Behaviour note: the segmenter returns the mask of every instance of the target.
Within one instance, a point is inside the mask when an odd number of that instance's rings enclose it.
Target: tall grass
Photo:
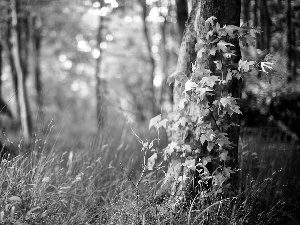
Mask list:
[[[182,207],[173,208],[167,196],[162,202],[157,200],[157,189],[159,181],[156,171],[152,172],[147,171],[141,176],[143,168],[143,153],[139,150],[143,147],[138,143],[128,127],[124,126],[121,132],[107,129],[100,138],[95,139],[78,136],[60,137],[60,132],[51,133],[54,129],[50,125],[45,135],[37,138],[27,153],[18,156],[8,161],[2,161],[0,169],[0,224],[298,224],[297,212],[299,204],[299,189],[299,166],[296,161],[293,149],[298,147],[296,143],[289,143],[285,140],[278,138],[269,130],[244,131],[242,136],[240,149],[241,175],[241,191],[239,195],[231,198],[210,195],[196,196],[193,202],[183,203]]]

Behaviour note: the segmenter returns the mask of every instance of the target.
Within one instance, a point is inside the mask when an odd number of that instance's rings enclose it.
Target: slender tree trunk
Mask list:
[[[150,76],[149,83],[150,95],[152,116],[154,116],[156,113],[156,105],[155,88],[153,82],[155,74],[155,60],[152,51],[152,42],[150,38],[150,33],[149,29],[147,25],[147,21],[146,20],[148,11],[147,10],[147,5],[145,0],[139,0],[142,7],[142,11],[143,27],[145,38],[146,38],[147,46],[149,57],[151,69],[150,70]]]
[[[103,54],[103,52],[100,46],[100,45],[103,40],[104,19],[106,17],[99,15],[98,22],[98,27],[96,41],[97,39],[97,45],[96,49],[97,49],[99,53],[99,57],[96,58],[95,72],[96,84],[96,105],[97,121],[98,131],[99,133],[102,129],[104,125],[106,117],[106,110],[105,93],[105,81],[101,76],[101,66]],[[101,5],[102,8],[104,1],[101,1],[103,0],[99,1]]]
[[[259,19],[259,4],[258,0],[254,0],[253,9],[253,21],[254,19],[253,23],[254,27],[256,27],[260,26]],[[256,47],[256,48],[261,49],[261,37],[258,33],[256,36],[256,41],[257,39],[256,44],[257,42]]]
[[[20,107],[18,91],[18,78],[16,68],[14,61],[12,49],[13,49],[12,41],[11,40],[12,34],[11,30],[12,26],[11,13],[11,9],[9,6],[7,10],[8,19],[6,23],[6,35],[5,33],[6,39],[6,46],[7,46],[6,50],[8,57],[11,73],[12,77],[13,85],[15,92],[15,100],[16,114],[16,118],[19,122],[20,120]],[[10,5],[10,0],[7,0],[7,4]]]
[[[41,70],[40,66],[41,60],[41,44],[42,38],[41,33],[42,25],[41,20],[38,16],[34,16],[32,19],[32,23],[33,29],[32,27],[33,32],[32,37],[33,49],[34,67],[35,83],[35,87],[37,96],[36,101],[39,108],[42,109],[43,105],[42,87],[41,76]],[[42,110],[39,111],[42,113]]]
[[[25,79],[25,75],[21,65],[21,61],[19,44],[18,39],[18,23],[16,7],[16,0],[11,0],[11,10],[12,26],[11,33],[12,47],[12,51],[14,62],[16,69],[18,80],[18,94],[20,106],[20,112],[22,131],[24,138],[25,145],[30,143],[31,135],[31,121],[29,112],[29,108],[26,90]]]
[[[3,46],[1,42],[0,44],[0,113],[5,114],[9,117],[11,118],[13,117],[11,112],[6,103],[3,99],[2,96],[2,80],[3,64]],[[1,147],[0,150],[1,152]]]
[[[260,14],[261,27],[262,33],[260,34],[262,41],[262,50],[266,50],[268,52],[270,48],[271,37],[270,22],[270,17],[268,8],[267,1],[261,1],[259,2]]]

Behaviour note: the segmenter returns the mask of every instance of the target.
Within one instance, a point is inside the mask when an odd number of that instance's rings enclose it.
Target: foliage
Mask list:
[[[192,179],[187,171],[191,170],[199,173],[200,178],[198,186],[203,187],[207,186],[209,182],[212,182],[212,188],[208,193],[201,187],[201,195],[209,195],[210,191],[216,195],[219,193],[227,193],[230,186],[228,180],[235,171],[226,162],[231,159],[228,153],[232,150],[233,143],[229,140],[227,131],[232,126],[239,126],[239,124],[228,124],[228,117],[241,113],[238,103],[239,99],[233,98],[227,91],[228,86],[233,79],[240,79],[251,71],[256,70],[261,70],[266,73],[271,69],[272,63],[268,62],[260,62],[241,60],[236,66],[231,59],[236,53],[231,48],[235,46],[229,41],[237,38],[245,45],[253,45],[255,42],[255,34],[260,31],[246,25],[239,27],[228,25],[221,28],[219,23],[214,23],[215,17],[211,17],[205,21],[205,34],[197,39],[195,50],[197,54],[197,59],[193,66],[193,71],[190,77],[181,72],[175,72],[169,78],[169,82],[173,82],[176,79],[181,87],[182,94],[180,99],[172,112],[168,113],[168,117],[162,120],[160,115],[154,118],[150,121],[150,126],[154,126],[158,129],[161,127],[166,127],[166,121],[168,121],[167,130],[171,141],[164,151],[165,159],[170,160],[170,169],[167,175],[168,182],[174,183],[171,190],[171,194],[178,197],[184,198],[183,193],[176,193],[176,185],[182,185],[180,192]],[[203,62],[202,58],[206,59],[210,56],[215,56],[214,66],[216,70],[215,74],[211,71],[211,67],[207,62]],[[207,169],[209,163],[213,165],[214,170]]]

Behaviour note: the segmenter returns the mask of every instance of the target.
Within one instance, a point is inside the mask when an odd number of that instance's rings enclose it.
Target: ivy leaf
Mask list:
[[[240,42],[241,42],[243,47],[244,47],[248,45],[248,39],[244,36],[243,36],[239,38]]]
[[[185,126],[188,121],[189,120],[185,117],[181,117],[178,122],[179,122],[179,123],[183,128]]]
[[[235,172],[231,170],[231,167],[224,167],[223,170],[223,175],[228,178],[230,178],[230,174]]]
[[[207,92],[211,91],[213,90],[207,87],[203,88],[198,87],[196,90],[201,101],[203,100]]]
[[[226,80],[227,82],[231,80],[232,80],[232,71],[230,70],[228,70],[228,72],[226,76]]]
[[[240,111],[240,108],[236,103],[231,105],[231,109],[234,113],[241,114],[243,113]]]
[[[218,19],[217,18],[213,16],[209,17],[205,22],[205,25],[206,29],[209,29],[209,25],[213,26],[214,24],[214,20]]]
[[[246,34],[248,35],[245,35],[239,39],[242,41],[243,45],[243,46],[247,46],[247,45],[251,46],[255,46],[256,42],[256,38],[250,35],[250,34]]]
[[[195,159],[187,159],[182,165],[194,171],[196,170]]]
[[[213,30],[209,30],[211,31],[208,31],[206,35],[206,39],[209,40],[210,36],[213,36]]]
[[[176,142],[172,141],[172,143],[171,141],[165,149],[164,148],[165,159],[167,155],[171,155],[172,153],[177,151],[179,148],[179,147]]]
[[[201,78],[203,79],[199,82],[203,85],[206,84],[208,86],[212,88],[218,80],[219,81],[220,81],[219,77],[214,75],[210,76]]]
[[[189,80],[185,83],[185,87],[184,92],[190,91],[191,90],[199,86],[194,82],[190,80]]]
[[[236,55],[233,53],[227,53],[229,52],[223,54],[224,58],[230,59],[233,55],[234,56]]]
[[[216,64],[216,68],[217,70],[221,70],[222,68],[222,63],[218,60],[213,62]]]
[[[194,74],[194,77],[198,78],[202,78],[202,77],[207,75],[208,77],[212,72],[212,71],[208,69],[201,69],[197,70]]]
[[[215,56],[217,48],[216,47],[212,47],[209,51],[210,55],[211,55]]]
[[[225,30],[226,34],[232,38],[234,38],[235,37],[234,32],[234,31],[241,30],[241,28],[233,25],[229,25],[225,27]]]
[[[212,181],[213,185],[217,186],[221,186],[226,180],[227,178],[222,175],[221,173],[217,173],[217,175],[216,173],[214,177],[213,175],[213,179]],[[220,191],[222,191],[222,189],[217,189]]]
[[[168,119],[164,119],[162,120],[158,123],[158,127],[164,127],[166,130],[167,126]]]
[[[178,181],[183,182],[185,182],[189,177],[184,174],[184,175],[178,177]]]
[[[228,106],[227,105],[231,106],[231,100],[232,102],[231,97],[227,96],[228,97],[222,97],[220,100],[221,105],[224,107]]]
[[[159,123],[161,120],[161,114],[160,114],[156,116],[151,119],[150,118],[149,126],[149,130],[151,127],[155,127],[157,130],[159,127]]]
[[[221,161],[227,161],[228,157],[228,150],[227,152],[226,150],[222,152],[219,156]]]
[[[268,73],[269,72],[266,70],[270,70],[269,71],[273,69],[272,65],[274,65],[274,63],[268,62],[261,62],[261,66],[262,70],[264,73]]]
[[[218,51],[221,52],[227,52],[227,47],[225,46],[235,46],[233,44],[225,42],[225,41],[222,40],[218,42],[217,47]]]
[[[204,158],[203,156],[202,161],[203,166],[206,166],[210,161],[211,163],[211,157],[209,156],[205,157]]]
[[[201,59],[203,55],[203,53],[207,52],[206,51],[206,49],[205,48],[201,48],[197,53],[197,58]]]
[[[220,25],[217,21],[216,26],[216,30],[218,33],[220,29]]]
[[[187,102],[189,101],[185,98],[181,98],[178,104],[178,108],[182,110],[183,109],[185,108],[186,101]]]
[[[214,142],[209,141],[208,143],[207,150],[210,152],[213,148],[215,144]]]
[[[252,67],[255,63],[255,61],[250,61],[244,60],[246,61],[241,60],[240,59],[239,64],[238,70],[242,72],[249,72],[250,68],[251,65]]]
[[[225,136],[228,134],[224,133],[220,133],[217,138],[216,143],[221,147],[228,145],[232,144],[230,143],[232,142],[230,142],[228,137]]]
[[[148,158],[147,165],[148,170],[153,170],[153,168],[157,159],[157,153],[155,153],[150,157]]]
[[[181,71],[176,71],[174,72],[168,77],[167,82],[169,85],[175,81],[176,80],[180,81],[184,79],[186,75]]]
[[[212,141],[212,138],[207,135],[207,134],[203,134],[200,136],[200,140],[201,144],[204,144],[205,141],[209,141],[207,142]]]

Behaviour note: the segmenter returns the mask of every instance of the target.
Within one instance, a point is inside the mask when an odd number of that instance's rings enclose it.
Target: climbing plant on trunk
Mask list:
[[[171,193],[171,198],[176,202],[193,198],[199,195],[204,196],[213,195],[235,195],[239,188],[238,163],[238,150],[240,114],[239,104],[241,93],[241,80],[243,75],[253,69],[260,69],[264,71],[272,65],[268,63],[249,61],[242,61],[240,56],[239,41],[244,45],[255,45],[255,36],[258,31],[245,25],[240,27],[240,20],[241,2],[237,0],[228,1],[222,0],[205,0],[201,1],[193,1],[191,12],[188,19],[180,50],[176,71],[168,79],[169,83],[175,82],[174,89],[174,103],[173,111],[169,113],[167,118],[163,118],[159,115],[150,121],[150,126],[166,128],[171,142],[164,151],[165,159],[169,160],[169,167],[163,188],[167,188]]]

